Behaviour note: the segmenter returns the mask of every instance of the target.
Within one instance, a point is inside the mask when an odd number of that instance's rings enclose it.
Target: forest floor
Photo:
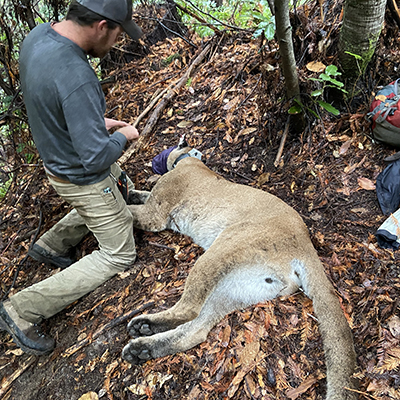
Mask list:
[[[139,189],[150,190],[156,179],[149,162],[162,150],[176,144],[183,132],[192,146],[203,152],[206,165],[229,180],[271,192],[296,209],[304,219],[318,253],[336,290],[353,333],[357,356],[360,399],[400,399],[400,279],[399,252],[379,248],[374,233],[387,217],[381,213],[374,186],[377,176],[387,166],[383,159],[396,150],[373,143],[365,116],[370,102],[379,87],[395,79],[400,57],[399,31],[387,23],[363,89],[354,102],[343,105],[339,118],[321,111],[321,120],[307,119],[307,127],[301,135],[289,135],[280,160],[274,163],[287,119],[287,106],[283,101],[285,89],[278,63],[278,53],[273,43],[263,45],[245,32],[227,33],[212,40],[212,49],[191,79],[178,91],[161,116],[155,128],[123,166]],[[5,400],[152,399],[322,399],[326,391],[324,354],[311,300],[300,293],[237,311],[225,317],[211,332],[205,342],[186,352],[150,361],[140,366],[132,366],[121,359],[121,350],[129,339],[126,328],[129,318],[136,312],[155,312],[168,308],[180,298],[188,272],[203,251],[187,238],[171,232],[152,233],[135,231],[138,256],[131,269],[113,278],[43,324],[44,329],[57,339],[57,347],[51,355],[38,357],[22,353],[4,331],[0,332],[0,398]],[[36,234],[42,234],[70,210],[50,186],[39,161],[37,166],[20,167],[17,183],[1,205],[0,271],[2,296],[10,289],[12,294],[58,271],[25,257]],[[179,78],[204,45],[201,39],[192,34],[191,41],[197,48],[179,38],[169,38],[148,48],[148,56],[133,61],[113,72],[116,82],[107,92],[108,116],[133,123],[157,92]],[[317,18],[299,18],[296,33],[296,54],[300,54],[299,71],[302,93],[309,93],[316,88],[311,78],[319,75],[306,68],[309,62],[318,61],[328,65],[336,63],[338,20],[322,22]],[[80,258],[96,249],[96,242],[90,234],[77,249]],[[329,41],[318,33],[323,29],[330,34]],[[139,125],[139,132],[143,129],[147,116]],[[17,267],[20,271],[14,284]]]

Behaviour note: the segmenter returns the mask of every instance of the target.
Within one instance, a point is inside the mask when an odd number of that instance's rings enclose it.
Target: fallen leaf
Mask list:
[[[306,66],[307,69],[312,72],[320,72],[324,71],[326,67],[323,63],[317,61],[313,61],[309,63]]]
[[[400,318],[397,316],[392,316],[388,322],[388,325],[390,333],[395,337],[400,337]]]
[[[345,167],[344,172],[347,174],[349,174],[355,171],[355,169],[361,166],[365,160],[366,158],[366,156],[364,156],[362,160],[359,162],[355,164]]]
[[[80,334],[77,339],[78,342],[83,340],[87,337],[87,333],[84,332]]]
[[[18,348],[19,349],[10,350],[6,352],[6,355],[11,354],[13,354],[17,356],[20,356],[24,354],[24,351],[23,350]]]
[[[239,359],[242,366],[249,365],[254,361],[260,349],[260,344],[258,340],[246,344],[239,356]]]
[[[353,213],[358,214],[362,214],[367,212],[369,211],[365,208],[361,207],[359,208],[354,208],[350,210]]]
[[[260,187],[261,186],[266,183],[269,182],[271,173],[262,173],[257,179],[257,183]]]
[[[226,104],[223,107],[224,110],[229,110],[236,106],[238,104],[240,97],[238,96],[236,97],[231,100]]]
[[[359,178],[358,179],[358,184],[362,189],[367,190],[375,190],[375,185],[372,181],[367,178],[361,178],[363,177]]]
[[[181,121],[178,125],[177,123],[177,127],[182,128],[190,128],[193,124],[193,122],[191,121]]]
[[[233,140],[229,133],[226,133],[225,137],[224,135],[224,141],[225,139],[228,143],[232,143],[233,141]]]
[[[238,136],[243,135],[247,135],[253,133],[257,131],[257,128],[255,127],[249,127],[251,128],[246,128],[241,130],[240,132],[239,130]]]
[[[340,155],[344,155],[348,150],[349,149],[352,142],[353,141],[349,140],[347,141],[340,147],[339,152]]]
[[[312,376],[306,379],[296,388],[291,389],[286,392],[286,396],[292,400],[293,400],[297,399],[300,395],[304,393],[318,381],[318,380],[323,378],[323,374],[319,374],[316,376]]]
[[[97,394],[94,392],[90,392],[86,393],[79,398],[79,400],[97,400],[99,399]]]
[[[222,347],[226,347],[229,345],[231,333],[231,329],[230,325],[227,325],[224,329],[222,333],[221,341],[221,345]]]
[[[195,400],[199,398],[200,398],[201,391],[199,387],[199,386],[195,385],[189,393],[188,400]]]

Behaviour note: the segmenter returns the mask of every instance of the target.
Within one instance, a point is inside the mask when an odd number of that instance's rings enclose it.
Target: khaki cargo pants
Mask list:
[[[85,186],[80,186],[69,183],[61,183],[49,177],[50,182],[60,196],[71,205],[74,209],[40,238],[37,244],[44,243],[59,254],[64,254],[71,248],[77,245],[80,241],[89,231],[93,233],[99,243],[99,250],[95,250],[67,268],[48,278],[21,291],[10,297],[11,303],[21,317],[29,322],[37,323],[56,314],[67,306],[105,282],[110,278],[133,264],[136,256],[135,245],[133,234],[132,217],[121,194],[118,189],[115,180],[110,176],[98,183]],[[115,163],[111,168],[112,174],[117,178],[120,174],[120,169]]]

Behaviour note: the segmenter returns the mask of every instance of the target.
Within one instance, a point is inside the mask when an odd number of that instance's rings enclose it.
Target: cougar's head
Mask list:
[[[183,155],[188,153],[191,149],[191,148],[188,144],[185,138],[185,135],[182,135],[179,142],[178,146],[175,147],[168,156],[167,161],[167,169],[168,171],[172,170],[175,166],[178,159]]]
[[[176,146],[171,147],[165,150],[155,157],[153,158],[152,163],[152,168],[155,173],[162,175],[171,170],[175,167],[176,161],[183,155],[188,153],[191,149],[185,139],[185,135],[182,135],[180,139],[179,144]]]

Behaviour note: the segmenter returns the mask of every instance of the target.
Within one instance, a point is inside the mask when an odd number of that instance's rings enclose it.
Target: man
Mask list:
[[[20,56],[20,74],[23,93],[33,137],[44,164],[48,179],[59,195],[73,207],[72,211],[38,240],[29,252],[34,259],[63,268],[60,272],[15,294],[0,304],[0,328],[6,330],[21,349],[28,353],[38,355],[51,353],[55,345],[54,340],[41,332],[38,325],[43,319],[51,317],[79,298],[96,288],[114,275],[132,265],[136,256],[131,216],[115,182],[122,173],[116,163],[127,141],[138,138],[138,132],[134,127],[124,122],[103,118],[106,107],[100,84],[86,56],[101,57],[106,55],[123,30],[134,39],[140,38],[141,30],[132,20],[132,0],[75,0],[70,6],[66,19],[58,23],[41,24],[31,31],[23,43]],[[99,242],[99,249],[76,262],[69,256],[70,251],[90,230]],[[110,135],[108,129],[116,127],[117,131]]]

